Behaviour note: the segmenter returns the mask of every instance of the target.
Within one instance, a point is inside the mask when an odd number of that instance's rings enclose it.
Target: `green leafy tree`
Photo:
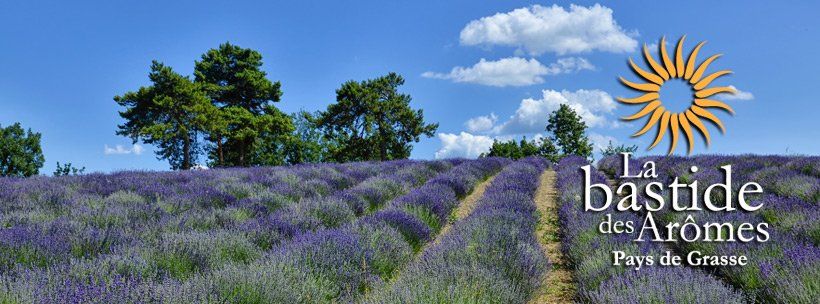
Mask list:
[[[227,142],[228,152],[228,159],[239,160],[235,165],[248,166],[254,165],[273,166],[286,164],[286,147],[293,138],[292,133],[294,129],[291,117],[272,106],[268,106],[262,115],[240,115],[244,120],[239,121],[235,126],[248,126],[239,133],[234,133],[236,140]],[[244,142],[251,143],[246,146],[242,144]],[[250,149],[249,153],[246,148]]]
[[[157,159],[167,159],[172,169],[190,169],[195,163],[199,150],[198,134],[205,130],[208,120],[208,113],[215,112],[209,99],[199,87],[188,78],[175,72],[170,67],[153,60],[149,77],[152,85],[114,97],[115,102],[126,109],[118,113],[127,121],[123,124],[119,125],[116,134],[129,137],[135,143],[139,141],[156,146]]]
[[[539,140],[538,145],[538,156],[544,157],[548,159],[553,163],[557,163],[563,156],[555,145],[550,138],[544,137]]]
[[[215,49],[211,49],[201,56],[201,60],[195,63],[195,81],[203,86],[213,104],[220,108],[219,114],[215,115],[215,120],[208,128],[208,138],[213,144],[208,154],[212,165],[227,166],[275,165],[284,162],[284,145],[289,141],[293,126],[290,118],[271,104],[280,101],[282,93],[280,89],[281,83],[268,80],[267,75],[262,69],[262,55],[255,50],[243,48],[226,42]]]
[[[383,160],[403,159],[409,157],[412,150],[412,142],[419,142],[421,135],[432,136],[438,127],[437,123],[425,124],[422,110],[415,110],[410,107],[411,96],[397,92],[398,87],[404,84],[404,78],[394,72],[387,75],[359,82],[353,81],[345,82],[336,92],[336,103],[330,105],[317,119],[317,126],[323,130],[325,139],[329,141],[329,160],[340,162],[371,160]]]
[[[548,120],[548,124],[545,129],[553,134],[552,140],[559,145],[564,155],[576,155],[588,158],[592,157],[593,148],[585,134],[587,127],[578,114],[565,104],[561,104],[559,109],[551,113]]]
[[[32,132],[31,129],[24,130],[18,122],[14,124],[4,128],[0,124],[0,176],[9,177],[27,177],[38,174],[39,170],[43,165],[45,161],[40,144],[41,137],[41,133]]]
[[[608,141],[608,146],[600,151],[603,157],[615,155],[619,155],[622,153],[633,153],[637,151],[638,147],[637,145],[627,146],[623,144],[616,146],[613,145],[612,141]]]
[[[527,141],[526,137],[525,137],[519,141],[519,148],[521,152],[521,157],[525,157],[529,156],[538,155],[539,151],[538,144],[534,141]]]
[[[315,120],[319,113],[311,113],[303,110],[291,115],[295,129],[293,138],[286,147],[287,162],[291,164],[306,163],[323,163],[328,152],[328,145],[325,141],[322,132],[316,125]]]
[[[214,167],[223,167],[226,165],[224,161],[225,157],[224,140],[228,134],[229,119],[231,118],[229,111],[227,109],[219,108],[213,105],[205,115],[208,118],[204,126],[205,139],[213,144],[209,152],[210,165]]]
[[[85,167],[79,168],[74,167],[71,163],[66,163],[61,165],[61,163],[57,161],[57,165],[55,170],[53,174],[53,176],[60,176],[79,175],[85,172]]]

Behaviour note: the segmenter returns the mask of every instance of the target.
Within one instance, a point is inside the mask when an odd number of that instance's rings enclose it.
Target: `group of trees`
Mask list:
[[[438,124],[425,124],[422,111],[410,109],[411,96],[397,92],[405,80],[395,73],[362,82],[348,81],[337,90],[337,102],[328,106],[326,111],[311,113],[302,111],[288,116],[273,105],[282,98],[281,83],[269,80],[262,68],[262,55],[256,51],[227,43],[206,52],[195,64],[193,79],[179,74],[169,67],[157,61],[152,62],[149,78],[152,85],[114,97],[115,101],[125,109],[119,114],[126,122],[118,126],[117,134],[157,147],[157,157],[168,161],[172,169],[190,169],[204,154],[210,167],[276,165],[308,162],[382,160],[407,158],[412,150],[411,143],[419,141],[422,135],[433,136]]]
[[[587,126],[578,114],[567,105],[563,104],[558,109],[550,114],[546,130],[552,136],[539,138],[528,142],[526,137],[517,142],[513,140],[505,141],[494,141],[488,153],[482,154],[482,157],[491,156],[497,156],[517,159],[529,156],[541,156],[556,162],[565,155],[577,155],[592,159],[593,147],[586,135]],[[611,140],[607,147],[600,151],[602,157],[618,154],[622,152],[633,152],[637,151],[637,146],[613,145]]]
[[[546,131],[550,133],[550,137],[544,137],[531,141],[529,141],[525,138],[517,142],[513,140],[503,142],[496,140],[491,147],[489,152],[481,156],[494,156],[507,157],[515,159],[530,156],[539,156],[547,158],[556,163],[563,155],[575,155],[592,158],[593,149],[591,144],[586,136],[586,131],[587,127],[578,114],[567,105],[563,104],[558,109],[549,115]]]
[[[280,164],[282,159],[269,159],[282,154],[268,149],[281,148],[267,143],[282,143],[280,137],[291,132],[293,128],[290,118],[271,104],[281,99],[280,83],[267,80],[265,72],[261,70],[261,55],[257,52],[227,43],[202,55],[201,60],[195,62],[194,80],[175,72],[172,68],[157,61],[152,62],[149,78],[152,85],[114,97],[115,101],[126,109],[119,113],[126,122],[118,126],[117,134],[129,137],[135,142],[141,141],[155,146],[157,157],[168,161],[172,169],[189,169],[196,164],[200,155],[205,154],[213,166],[246,166],[254,164]],[[204,146],[204,140],[211,144]]]
[[[149,74],[150,85],[114,97],[115,102],[124,108],[119,113],[125,122],[117,126],[116,134],[128,137],[135,143],[140,142],[153,145],[158,159],[167,160],[173,170],[186,170],[196,165],[203,156],[211,167],[257,166],[306,163],[404,159],[409,157],[414,144],[423,136],[433,136],[439,124],[425,122],[423,111],[410,108],[411,96],[398,91],[404,83],[403,77],[395,73],[363,81],[346,81],[336,92],[336,100],[323,111],[311,112],[301,111],[288,115],[273,105],[282,99],[281,83],[269,80],[262,68],[262,55],[254,50],[225,43],[216,48],[208,50],[195,64],[193,77],[183,76],[161,62],[152,61]],[[494,142],[489,152],[483,155],[516,158],[537,155],[556,161],[564,155],[577,155],[592,158],[592,146],[585,134],[587,127],[578,114],[565,104],[550,114],[546,130],[551,136],[529,141],[525,138],[519,141]],[[22,128],[19,123],[4,128],[0,125],[0,176],[26,177],[37,174],[44,162],[39,134]],[[54,176],[81,174],[86,169],[58,163]],[[610,143],[609,148],[600,152],[605,155],[634,150],[638,147],[614,146]]]
[[[489,151],[480,155],[480,157],[486,157],[490,156],[497,157],[505,157],[515,159],[531,156],[539,156],[544,157],[555,163],[560,158],[561,154],[558,148],[553,143],[551,139],[543,137],[529,141],[528,141],[526,137],[518,141],[514,140],[503,141],[495,140],[494,141]]]

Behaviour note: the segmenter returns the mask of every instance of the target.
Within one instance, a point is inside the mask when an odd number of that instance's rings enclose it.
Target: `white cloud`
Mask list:
[[[754,95],[750,92],[740,90],[735,87],[730,85],[729,87],[730,87],[736,91],[736,93],[734,94],[729,94],[723,93],[718,95],[718,99],[719,98],[726,100],[750,100],[754,99]]]
[[[608,146],[610,142],[614,145],[616,145],[620,142],[617,139],[611,136],[604,135],[593,132],[589,132],[588,138],[592,144],[595,152],[603,150]]]
[[[508,86],[523,86],[543,83],[543,76],[549,74],[549,69],[545,66],[535,59],[527,59],[516,57],[510,57],[501,59],[497,61],[488,61],[482,58],[479,62],[470,67],[463,67],[459,66],[455,67],[448,73],[424,72],[422,76],[428,78],[445,79],[457,82],[475,83],[485,85],[501,87]]]
[[[568,91],[543,90],[541,99],[529,98],[522,100],[516,112],[507,120],[484,132],[488,134],[497,135],[528,134],[544,132],[549,114],[559,108],[561,104],[566,104],[576,112],[589,127],[613,127],[616,122],[609,120],[606,115],[611,114],[616,107],[616,103],[608,93],[597,89],[589,90],[580,89],[574,92]],[[481,120],[482,116],[471,119],[468,123],[473,120]],[[479,132],[478,128],[472,132]]]
[[[577,72],[583,70],[595,70],[595,66],[591,64],[587,59],[577,57],[558,58],[557,62],[550,64],[549,68],[550,74],[560,74],[564,73]]]
[[[144,150],[144,149],[141,145],[135,144],[134,144],[132,148],[132,152],[137,155],[141,155]]]
[[[465,132],[461,132],[460,134],[444,133],[439,133],[438,137],[441,142],[441,148],[435,152],[435,158],[437,159],[459,157],[474,158],[478,157],[481,153],[488,152],[493,143],[493,139],[487,136],[475,135]]]
[[[493,127],[497,121],[497,116],[493,113],[489,114],[491,115],[485,116],[480,116],[469,119],[465,124],[465,126],[469,132],[484,132],[488,131],[493,128]]]
[[[144,152],[144,148],[138,144],[134,144],[131,148],[127,148],[122,145],[117,145],[112,148],[106,144],[104,147],[104,155],[121,155],[130,154],[139,155]]]
[[[535,5],[489,16],[469,22],[460,32],[460,43],[464,45],[499,45],[517,47],[532,55],[538,55],[548,52],[553,52],[559,55],[574,53],[590,52],[594,50],[612,52],[630,52],[636,49],[637,41],[631,37],[636,35],[624,31],[614,19],[610,8],[598,4],[588,7],[571,5],[569,10],[557,5],[549,7]]]
[[[455,66],[449,73],[426,72],[422,74],[423,77],[430,78],[451,80],[455,82],[472,83],[497,87],[514,86],[523,86],[544,83],[543,76],[574,72],[582,70],[593,70],[594,66],[586,59],[573,57],[560,59],[547,67],[534,58],[528,59],[517,57],[509,57],[493,61],[489,61],[483,58],[477,63],[470,67]]]

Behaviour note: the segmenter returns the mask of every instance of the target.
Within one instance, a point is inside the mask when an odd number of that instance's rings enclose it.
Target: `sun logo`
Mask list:
[[[631,98],[616,98],[622,103],[644,105],[642,109],[633,115],[621,118],[625,120],[635,120],[652,114],[644,127],[631,136],[635,137],[643,135],[658,124],[658,132],[654,141],[648,149],[652,149],[661,141],[669,129],[671,134],[671,144],[668,154],[672,154],[676,148],[681,129],[687,138],[688,146],[687,154],[691,154],[694,144],[693,126],[702,133],[708,147],[710,143],[710,135],[701,118],[711,121],[719,127],[721,132],[725,134],[725,129],[721,121],[707,109],[712,108],[719,108],[734,114],[733,109],[725,103],[708,98],[714,95],[722,93],[734,94],[735,90],[731,86],[721,87],[706,87],[719,77],[732,73],[728,70],[721,70],[704,77],[707,67],[722,54],[713,55],[696,67],[696,60],[698,53],[705,42],[699,43],[684,63],[683,44],[685,35],[679,41],[676,47],[674,61],[668,56],[665,44],[665,37],[660,40],[660,53],[663,66],[655,61],[644,43],[643,50],[644,57],[654,73],[643,70],[629,58],[629,63],[634,72],[650,83],[633,83],[619,76],[620,81],[625,85],[633,89],[644,92],[642,96]],[[659,94],[665,81],[676,78],[684,80],[694,91],[693,99],[687,110],[677,113],[667,110],[664,106]]]

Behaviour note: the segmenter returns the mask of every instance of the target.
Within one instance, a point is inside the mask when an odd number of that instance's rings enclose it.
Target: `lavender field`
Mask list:
[[[628,302],[623,299],[636,297],[648,301],[704,302],[816,303],[820,297],[820,210],[820,157],[797,157],[740,155],[736,156],[665,157],[649,157],[629,160],[637,171],[642,162],[653,159],[660,170],[658,180],[620,179],[619,182],[629,181],[642,184],[654,181],[668,183],[676,177],[687,183],[696,181],[702,185],[714,184],[725,180],[719,167],[731,164],[733,179],[731,187],[736,190],[743,181],[755,181],[763,187],[763,194],[754,196],[750,200],[753,205],[762,204],[762,209],[754,212],[709,212],[705,211],[675,212],[665,209],[655,213],[660,225],[682,221],[691,214],[700,222],[733,223],[765,222],[770,225],[768,242],[680,242],[664,243],[668,248],[684,255],[697,250],[705,255],[746,255],[750,263],[744,266],[698,267],[684,268],[688,274],[679,273],[680,268],[670,271],[648,272],[614,271],[602,285],[581,290],[594,302]],[[610,157],[599,162],[599,168],[613,176],[622,176],[623,160],[618,157]],[[630,293],[624,293],[619,286],[645,286],[651,282],[651,288],[636,288]],[[692,191],[679,193],[681,201],[689,201]],[[690,168],[694,165],[701,169],[693,174]],[[696,289],[679,290],[687,286],[700,286]],[[640,251],[654,250],[657,248],[634,248]],[[662,194],[667,198],[672,194],[665,190]],[[703,187],[696,194],[703,197]],[[610,245],[615,240],[603,240]],[[689,282],[694,285],[680,283]]]
[[[765,193],[751,199],[766,206],[757,213],[697,213],[698,218],[722,222],[769,222],[771,240],[765,243],[633,242],[634,235],[609,235],[596,232],[602,215],[583,211],[583,174],[579,168],[590,163],[581,157],[565,157],[555,165],[542,158],[423,161],[398,161],[176,172],[129,172],[20,179],[0,178],[0,303],[528,303],[542,289],[554,266],[540,246],[544,237],[536,229],[547,217],[536,206],[536,189],[549,186],[540,178],[547,169],[556,171],[556,216],[562,253],[569,262],[573,286],[572,301],[588,303],[814,303],[820,296],[820,160],[814,157],[746,156],[707,156],[690,158],[664,157],[635,159],[633,167],[650,158],[659,164],[661,183],[675,177],[707,184],[723,178],[716,169],[723,164],[733,164],[737,180],[756,180],[765,188]],[[682,255],[695,250],[716,255],[747,254],[751,265],[727,267],[644,267],[639,270],[611,264],[613,249],[636,254],[661,254],[669,249]],[[592,168],[592,182],[621,182],[621,157],[609,157]],[[484,187],[467,217],[454,217],[454,213],[478,187]],[[688,214],[661,211],[655,216],[661,224],[680,220]],[[643,221],[641,212],[612,212],[617,220]],[[693,164],[701,168],[696,174],[687,171]],[[601,200],[601,193],[593,192],[592,200]]]

